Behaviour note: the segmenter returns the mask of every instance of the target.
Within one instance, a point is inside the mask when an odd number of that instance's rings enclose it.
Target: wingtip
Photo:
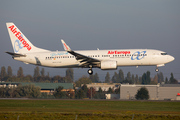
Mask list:
[[[60,40],[62,41],[60,42],[65,43],[63,39]]]
[[[71,51],[70,47],[65,43],[63,39],[61,39],[61,41],[63,45],[65,51]]]

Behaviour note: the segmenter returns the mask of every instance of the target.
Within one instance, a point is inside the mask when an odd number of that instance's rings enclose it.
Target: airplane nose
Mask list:
[[[174,60],[175,58],[174,57],[169,55],[168,58],[169,63],[170,62]]]

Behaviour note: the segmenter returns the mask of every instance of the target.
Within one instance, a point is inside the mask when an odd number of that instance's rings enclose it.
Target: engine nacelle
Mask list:
[[[113,70],[117,69],[117,61],[113,61],[109,60],[110,61],[101,61],[101,69],[104,70]]]

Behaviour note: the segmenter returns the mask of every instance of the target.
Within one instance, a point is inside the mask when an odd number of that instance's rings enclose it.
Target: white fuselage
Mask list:
[[[101,61],[106,61],[108,60],[117,61],[117,66],[153,66],[151,65],[161,66],[174,60],[174,57],[171,56],[162,51],[150,49],[115,49],[113,50],[94,50],[78,51],[74,51],[76,52],[84,55],[89,57],[97,59]],[[54,51],[50,52],[38,52],[28,53],[27,52],[26,57],[14,57],[15,60],[18,60],[28,64],[34,64],[49,67],[57,67],[61,68],[70,67],[80,67],[81,63],[77,60],[76,60],[75,56],[74,56],[69,53],[65,51]],[[100,65],[95,67],[99,67],[100,69]]]

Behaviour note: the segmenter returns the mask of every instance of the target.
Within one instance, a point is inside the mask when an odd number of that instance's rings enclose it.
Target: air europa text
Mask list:
[[[130,54],[130,51],[108,51],[108,54],[126,54],[124,55],[129,54]]]
[[[26,42],[22,36],[21,32],[17,31],[17,28],[14,27],[14,25],[10,26],[9,28],[13,34],[17,37],[20,42],[22,42],[24,48],[25,46],[29,52],[31,50],[31,46]]]

